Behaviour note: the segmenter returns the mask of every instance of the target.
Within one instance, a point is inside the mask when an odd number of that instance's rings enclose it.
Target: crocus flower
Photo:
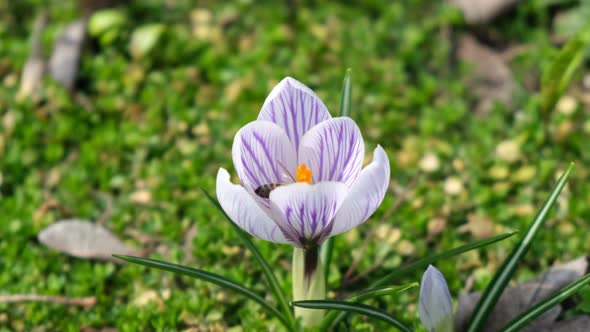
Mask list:
[[[367,220],[382,202],[389,183],[390,167],[388,158],[384,150],[378,145],[374,151],[372,162],[361,170],[365,153],[364,143],[359,128],[353,120],[347,117],[332,118],[324,104],[314,92],[294,78],[286,77],[271,92],[264,103],[256,121],[250,122],[240,129],[235,136],[232,151],[233,163],[242,185],[233,184],[227,171],[221,167],[218,172],[216,190],[218,199],[225,212],[236,224],[255,237],[279,243],[286,243],[305,249],[318,246],[329,237],[348,231]]]
[[[420,289],[419,304],[419,312],[420,318],[423,324],[429,332],[453,332],[453,310],[450,293],[445,279],[441,272],[433,266],[431,264],[423,275]]]

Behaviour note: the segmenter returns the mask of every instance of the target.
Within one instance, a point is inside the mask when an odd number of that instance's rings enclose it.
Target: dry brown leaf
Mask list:
[[[555,323],[548,327],[543,328],[538,332],[587,332],[590,326],[590,316],[585,315],[583,316],[579,316],[566,320]]]
[[[69,24],[56,41],[54,45],[54,50],[49,62],[49,72],[51,76],[69,90],[73,89],[77,76],[84,42],[86,34],[86,29],[87,19],[79,19]]]
[[[480,100],[476,108],[476,112],[481,114],[489,111],[495,102],[500,102],[510,106],[512,100],[512,96],[516,88],[516,83],[513,77],[510,69],[504,61],[501,54],[490,48],[479,43],[474,37],[468,35],[463,37],[459,44],[458,57],[464,62],[472,66],[473,71],[468,80],[469,85],[473,88],[473,92]]]
[[[50,225],[44,229],[37,235],[40,242],[51,248],[66,254],[76,257],[111,261],[119,263],[122,261],[112,257],[113,254],[134,255],[141,255],[140,251],[130,247],[125,244],[116,237],[108,230],[100,225],[87,221],[74,219],[59,221]]]
[[[481,24],[490,22],[501,14],[515,5],[519,0],[451,0],[450,2],[461,10],[463,13],[464,18],[467,23],[474,24]]]
[[[585,274],[588,269],[588,259],[584,256],[571,261],[565,264],[554,267],[541,276],[523,284],[513,287],[507,288],[502,295],[491,314],[482,332],[491,332],[498,331],[519,314],[523,312],[547,296],[580,278]],[[481,292],[460,294],[455,319],[456,331],[464,331],[478,301],[481,296]],[[561,306],[557,306],[552,309],[529,324],[523,331],[534,331],[552,324],[558,316],[561,311]]]
[[[41,11],[36,17],[30,40],[30,50],[29,55],[26,61],[21,75],[19,91],[16,98],[19,100],[31,95],[38,89],[42,82],[45,69],[45,62],[42,50],[42,34],[49,20],[49,17],[46,11]]]

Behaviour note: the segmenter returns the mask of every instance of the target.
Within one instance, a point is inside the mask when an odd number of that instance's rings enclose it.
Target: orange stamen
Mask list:
[[[306,163],[303,163],[297,168],[296,173],[296,181],[299,182],[305,182],[309,184],[313,183],[312,182],[312,171],[304,164]]]

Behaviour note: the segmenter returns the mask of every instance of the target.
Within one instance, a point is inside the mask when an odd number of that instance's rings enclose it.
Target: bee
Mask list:
[[[254,192],[260,197],[268,199],[271,192],[273,190],[280,186],[286,184],[284,183],[269,183],[271,184],[266,184],[262,185],[257,188],[256,188]]]
[[[261,185],[254,190],[254,191],[259,197],[267,199],[269,198],[271,191],[275,189],[280,186],[285,185],[290,183],[288,182],[282,182],[280,183],[273,183],[265,184]],[[286,178],[290,179],[292,182],[296,182],[296,180],[293,176],[287,169],[285,166],[280,163],[277,164],[281,167],[281,168],[283,172],[283,176]]]

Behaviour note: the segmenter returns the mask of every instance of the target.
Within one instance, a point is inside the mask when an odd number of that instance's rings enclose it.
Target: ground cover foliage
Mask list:
[[[353,86],[351,114],[363,132],[367,146],[382,145],[391,158],[392,188],[376,214],[364,225],[336,238],[328,284],[340,298],[359,290],[402,263],[486,237],[525,228],[543,202],[559,174],[572,161],[577,164],[548,221],[520,265],[514,282],[530,279],[556,262],[564,262],[589,252],[588,224],[590,184],[587,180],[590,152],[587,148],[590,122],[587,118],[590,86],[581,69],[555,107],[542,112],[545,103],[538,94],[542,73],[563,43],[577,27],[564,24],[560,15],[571,15],[578,5],[576,1],[526,1],[488,25],[465,25],[457,11],[433,1],[349,3],[322,3],[229,1],[212,4],[186,1],[141,1],[121,7],[107,30],[98,30],[86,41],[75,91],[68,91],[48,78],[34,97],[18,100],[19,77],[30,50],[29,38],[36,14],[44,7],[52,18],[42,36],[43,51],[49,53],[60,30],[81,14],[74,1],[0,1],[0,258],[0,288],[3,294],[41,294],[74,297],[96,296],[96,303],[90,307],[43,303],[0,303],[0,330],[74,330],[111,327],[121,331],[186,329],[243,331],[280,329],[278,322],[267,318],[258,305],[210,284],[138,266],[68,257],[39,244],[37,233],[57,220],[78,218],[100,223],[131,246],[156,258],[204,268],[267,293],[260,270],[219,213],[198,188],[213,192],[218,167],[231,168],[231,141],[237,129],[255,118],[268,92],[283,76],[292,76],[309,85],[324,101],[334,117],[338,115],[342,79],[347,68],[352,68]],[[512,238],[492,246],[438,262],[454,296],[464,290],[483,290],[516,241]],[[417,327],[417,288],[398,295],[368,302],[385,309],[409,325]],[[290,293],[291,247],[254,240]],[[470,52],[470,41],[502,66],[488,71],[509,73],[486,80]],[[590,313],[590,292],[586,288],[562,315]],[[132,43],[136,29],[149,26],[159,34],[151,48]],[[349,325],[357,331],[379,331],[386,325],[355,315]],[[495,96],[504,102],[487,102],[490,80],[509,86],[509,96]],[[400,277],[398,285],[419,280],[419,273]]]

